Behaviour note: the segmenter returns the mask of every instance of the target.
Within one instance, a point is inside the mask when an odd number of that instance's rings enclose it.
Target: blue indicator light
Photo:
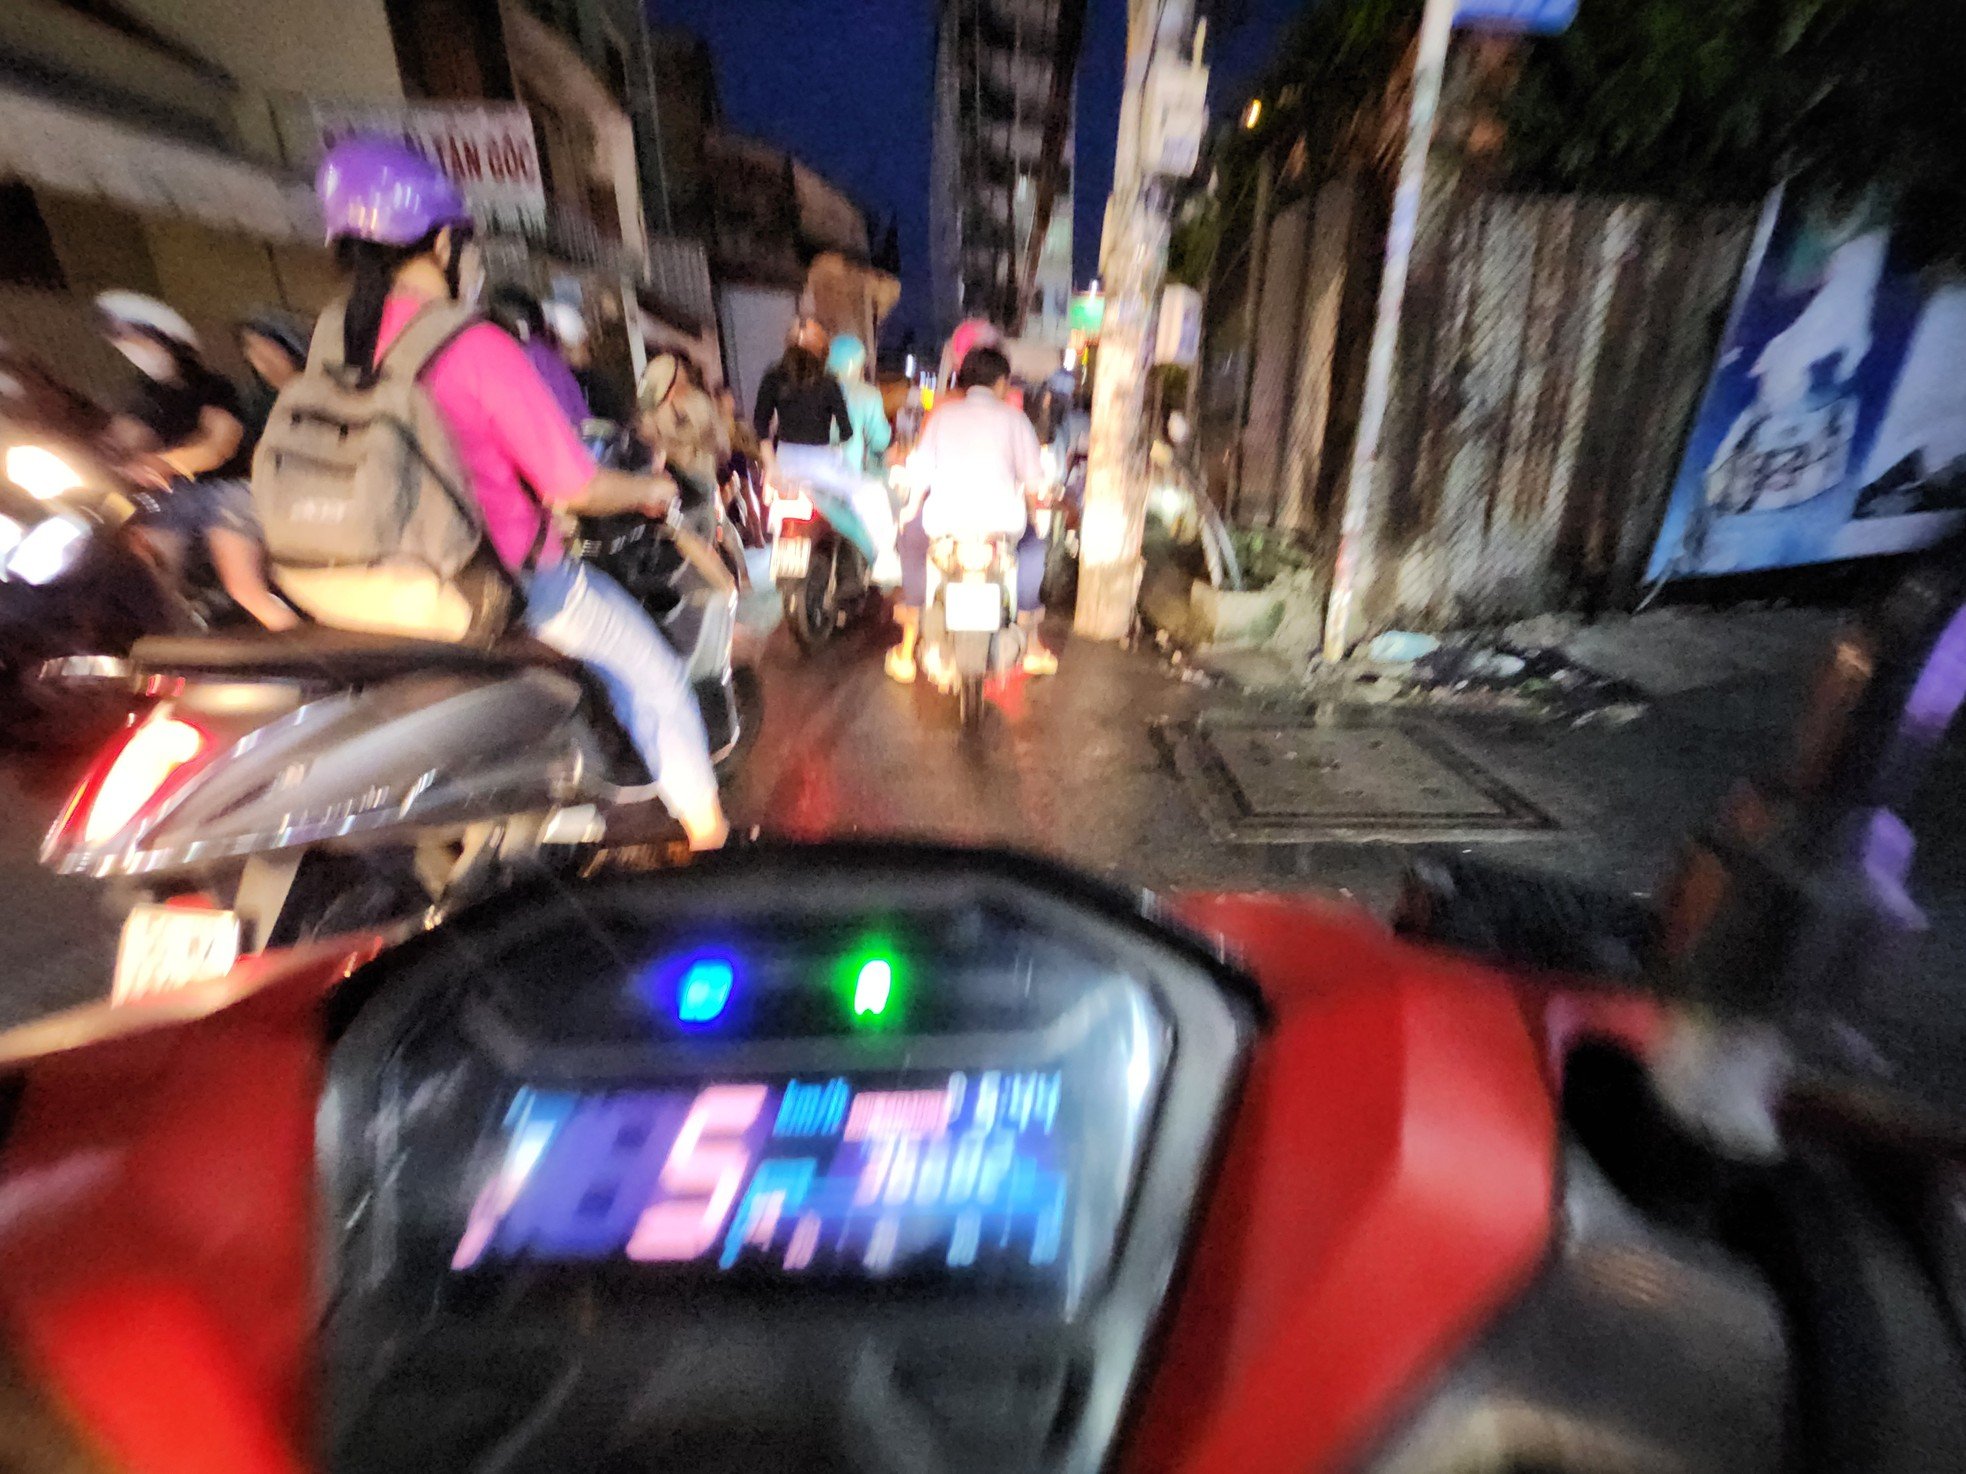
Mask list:
[[[720,959],[700,959],[691,963],[683,974],[678,988],[676,1008],[679,1021],[685,1024],[701,1024],[713,1022],[721,1016],[728,1004],[734,981],[734,970],[730,962]]]

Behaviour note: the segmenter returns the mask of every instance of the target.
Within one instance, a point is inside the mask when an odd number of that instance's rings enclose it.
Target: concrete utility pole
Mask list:
[[[1349,649],[1358,590],[1369,585],[1375,572],[1374,500],[1381,466],[1381,452],[1412,248],[1418,222],[1426,164],[1432,141],[1458,0],[1426,0],[1417,41],[1413,95],[1401,168],[1394,197],[1375,326],[1349,475],[1341,504],[1339,541],[1325,623],[1323,653],[1326,660],[1342,660]]]
[[[1126,83],[1119,128],[1113,188],[1107,207],[1102,252],[1106,307],[1099,340],[1086,491],[1081,526],[1081,560],[1075,631],[1089,638],[1119,642],[1130,634],[1142,571],[1141,548],[1145,516],[1149,443],[1145,421],[1146,375],[1151,364],[1153,316],[1165,276],[1170,230],[1170,190],[1142,155],[1148,79],[1155,62],[1183,65],[1193,23],[1193,0],[1130,0]]]
[[[1243,510],[1244,478],[1249,432],[1249,406],[1254,382],[1260,305],[1264,286],[1270,225],[1270,205],[1273,188],[1274,164],[1271,149],[1265,146],[1259,160],[1253,208],[1254,229],[1246,269],[1245,287],[1241,318],[1242,364],[1238,375],[1235,417],[1234,478],[1229,489],[1228,513],[1231,517]]]

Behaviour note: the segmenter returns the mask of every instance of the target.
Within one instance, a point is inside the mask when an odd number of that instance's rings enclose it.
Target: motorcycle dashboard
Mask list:
[[[785,1467],[1096,1467],[1104,1457],[1195,1213],[1197,1195],[1257,1017],[1253,993],[1133,905],[1031,862],[929,851],[804,850],[509,897],[402,950],[344,1000],[316,1134],[332,1261],[326,1343],[336,1467],[383,1469],[455,1462],[457,1448],[505,1449],[503,1468],[561,1467],[570,1443],[617,1445],[666,1468],[719,1468],[733,1445]]]

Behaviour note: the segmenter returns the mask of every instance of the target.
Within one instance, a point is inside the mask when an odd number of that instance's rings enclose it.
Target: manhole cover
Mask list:
[[[1176,769],[1218,838],[1243,842],[1288,843],[1340,840],[1449,840],[1546,831],[1555,825],[1533,805],[1435,735],[1420,728],[1386,724],[1330,725],[1306,721],[1281,724],[1261,719],[1216,718],[1163,724],[1160,730]]]

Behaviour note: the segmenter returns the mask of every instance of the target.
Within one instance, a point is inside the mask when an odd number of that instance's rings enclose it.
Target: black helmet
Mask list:
[[[287,310],[275,307],[263,307],[255,310],[235,325],[235,334],[250,333],[276,344],[291,357],[297,367],[304,367],[308,357],[310,334],[300,318]]]

